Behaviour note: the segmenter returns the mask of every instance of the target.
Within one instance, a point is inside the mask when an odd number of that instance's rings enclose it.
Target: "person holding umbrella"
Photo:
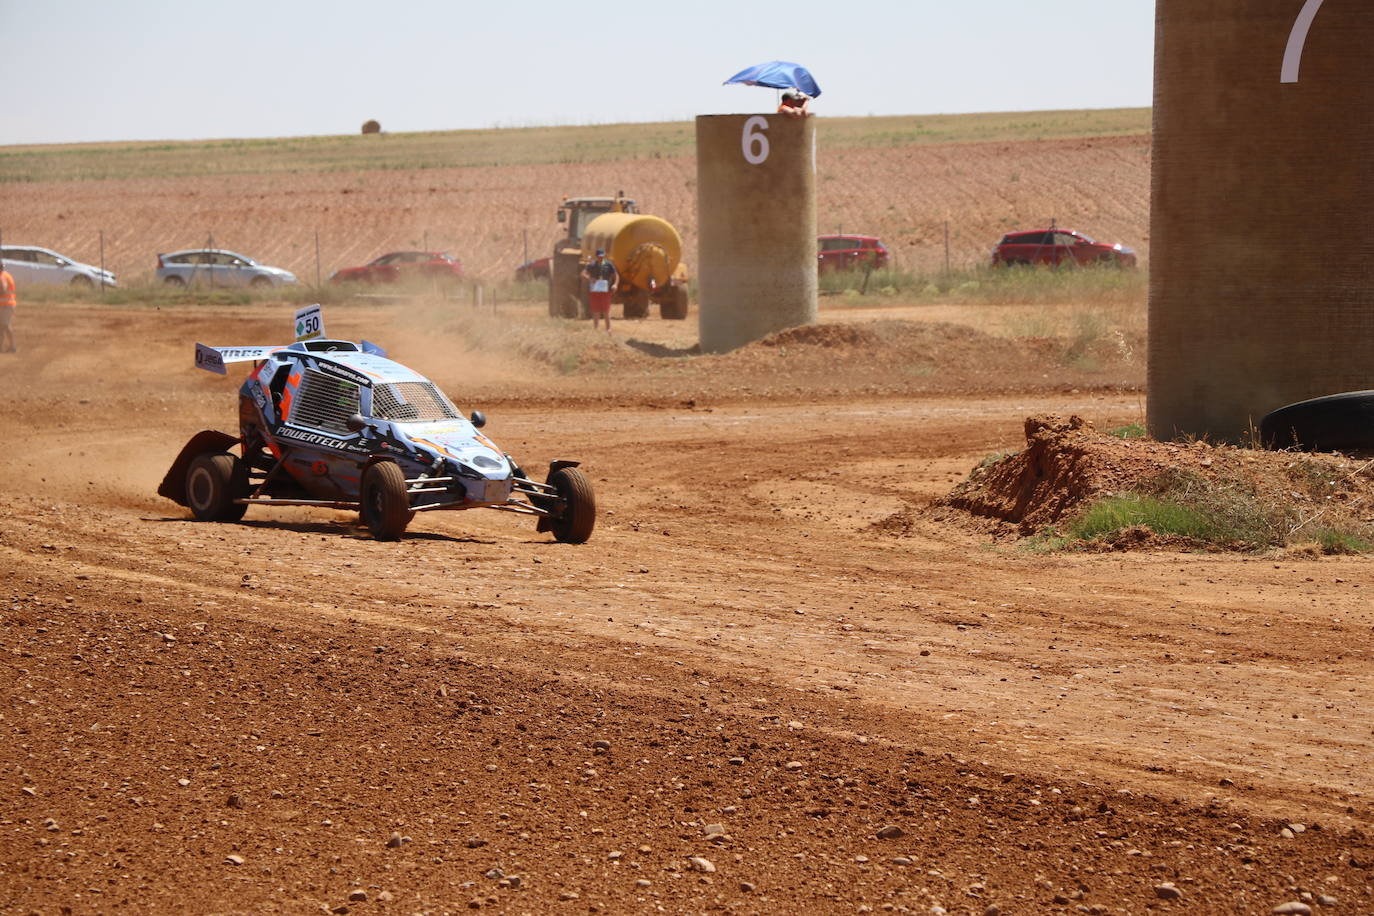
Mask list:
[[[784,90],[778,113],[793,118],[803,118],[812,114],[808,106],[810,101],[820,96],[821,90],[811,73],[804,67],[791,61],[769,61],[745,69],[726,80],[725,84],[739,84],[765,87]]]

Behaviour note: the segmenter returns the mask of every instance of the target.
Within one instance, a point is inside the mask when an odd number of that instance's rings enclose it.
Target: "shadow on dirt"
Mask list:
[[[275,520],[254,520],[246,519],[241,521],[212,523],[265,530],[286,531],[295,533],[328,535],[361,540],[374,540],[368,532],[358,525],[338,522],[298,522]],[[417,531],[407,531],[401,538],[407,541],[432,541],[459,544],[472,544],[491,545],[497,541],[470,536],[454,536],[435,532]],[[144,522],[202,524],[185,517],[164,517],[159,518],[143,517]]]
[[[650,356],[658,358],[677,358],[701,355],[700,344],[695,344],[686,348],[676,348],[657,343],[629,338],[625,340],[625,344]]]

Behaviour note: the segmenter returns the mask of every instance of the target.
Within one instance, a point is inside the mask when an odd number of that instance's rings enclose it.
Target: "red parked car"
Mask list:
[[[855,269],[869,267],[877,269],[887,266],[889,259],[889,251],[878,238],[873,236],[835,234],[818,236],[818,270],[822,271]]]
[[[428,281],[453,281],[463,278],[463,269],[459,260],[447,253],[432,251],[400,251],[383,255],[364,266],[340,269],[331,275],[330,281],[337,283],[353,282],[372,283],[402,283]]]
[[[1134,267],[1138,264],[1135,250],[1119,243],[1113,244],[1099,242],[1079,232],[1051,227],[1043,230],[1014,232],[1006,234],[992,252],[992,266],[1048,265],[1057,266],[1067,263],[1071,266],[1104,265],[1122,267]]]
[[[550,272],[551,256],[547,256],[530,260],[516,267],[515,272],[515,281],[532,281],[541,279],[546,281],[550,280]]]

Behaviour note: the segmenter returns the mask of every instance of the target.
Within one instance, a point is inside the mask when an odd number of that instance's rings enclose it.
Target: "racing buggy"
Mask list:
[[[484,508],[537,517],[537,529],[564,543],[585,543],[594,529],[596,510],[592,485],[576,461],[553,460],[543,483],[530,479],[514,460],[478,430],[487,422],[479,410],[466,419],[432,381],[390,359],[376,344],[325,338],[318,305],[297,313],[297,341],[280,347],[210,347],[197,343],[196,366],[226,375],[225,363],[251,361],[256,364],[239,389],[239,436],[213,430],[200,431],[184,446],[158,489],[159,494],[189,508],[198,521],[238,521],[250,506],[310,506],[358,511],[366,528],[379,540],[399,540],[416,512]]]

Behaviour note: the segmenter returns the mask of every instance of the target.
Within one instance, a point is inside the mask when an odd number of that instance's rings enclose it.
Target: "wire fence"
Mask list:
[[[467,286],[492,291],[517,285],[517,267],[550,254],[558,231],[542,224],[519,228],[507,225],[480,233],[475,243],[472,233],[448,227],[399,230],[362,221],[319,225],[282,221],[274,226],[239,227],[221,231],[214,227],[161,227],[154,231],[123,226],[114,230],[85,226],[65,227],[58,238],[38,243],[72,259],[115,272],[120,288],[145,288],[157,285],[158,254],[205,248],[235,251],[260,263],[289,270],[305,287],[325,287],[338,269],[364,265],[383,254],[396,251],[439,251],[451,254],[463,264]],[[907,276],[898,286],[977,271],[991,266],[993,250],[1005,231],[1057,225],[1057,217],[1049,216],[1039,220],[1001,221],[1006,224],[991,231],[988,226],[971,226],[956,220],[889,220],[887,230],[866,222],[839,220],[818,226],[819,234],[878,236],[889,252],[887,284],[892,286],[894,271]],[[678,220],[689,274],[697,274],[695,226],[687,220]],[[0,241],[13,243],[13,233],[0,229]],[[538,290],[522,289],[519,294],[529,297]]]

